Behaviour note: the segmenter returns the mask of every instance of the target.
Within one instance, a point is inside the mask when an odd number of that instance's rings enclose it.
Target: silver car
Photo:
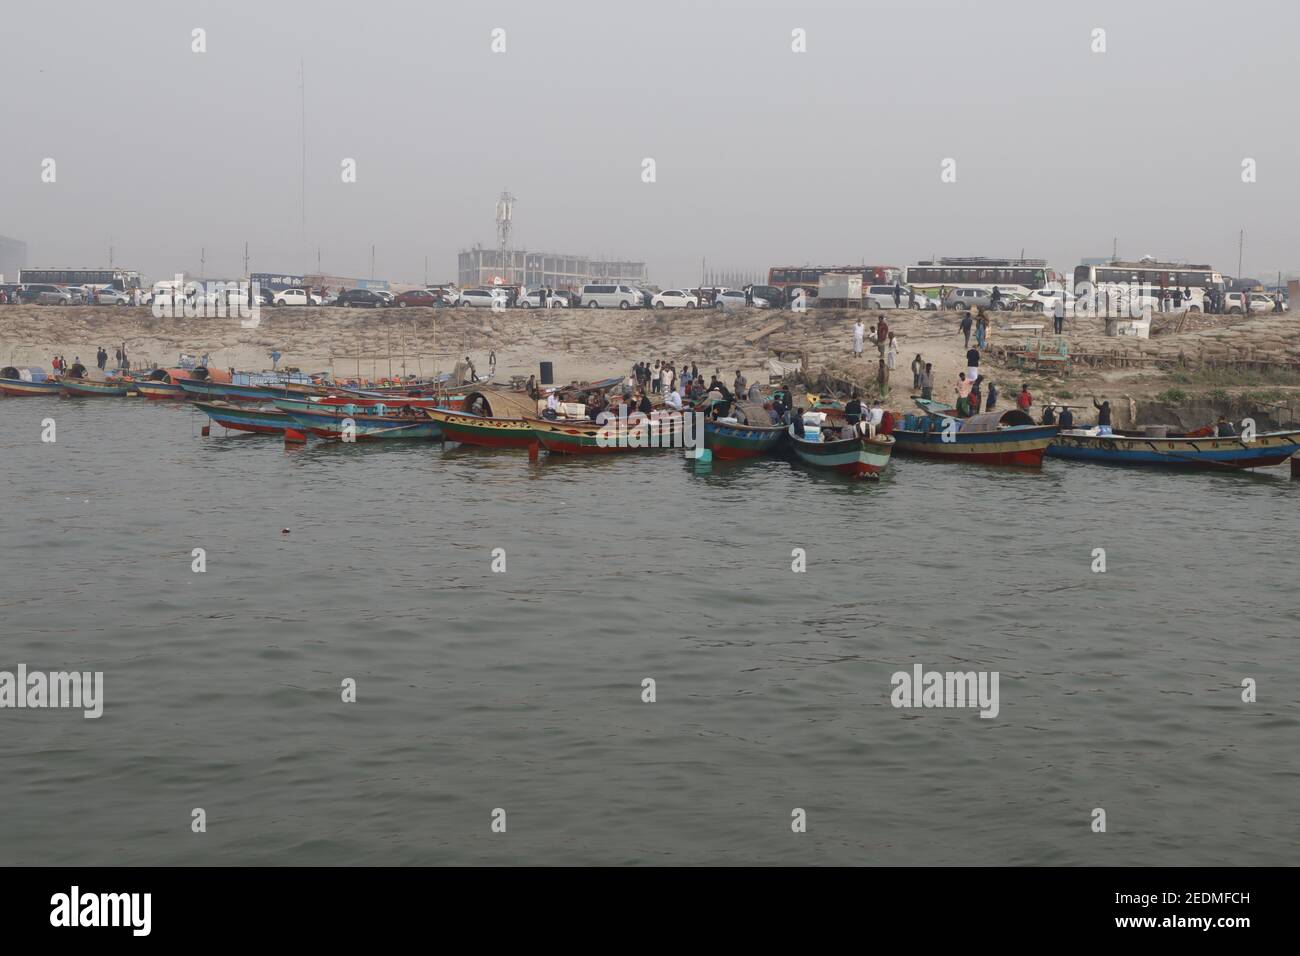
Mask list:
[[[106,288],[95,291],[95,299],[97,304],[108,305],[130,305],[132,301],[132,297],[127,293],[111,288]]]

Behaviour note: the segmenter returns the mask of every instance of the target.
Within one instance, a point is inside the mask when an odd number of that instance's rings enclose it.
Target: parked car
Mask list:
[[[1246,293],[1240,292],[1230,292],[1225,295],[1224,310],[1227,314],[1235,314],[1272,312],[1274,308],[1274,302],[1271,296],[1265,293],[1253,292]]]
[[[1065,302],[1065,312],[1067,316],[1074,314],[1075,297],[1072,291],[1058,289],[1042,289],[1033,291],[1026,297],[1025,301],[1030,311],[1039,312],[1049,316],[1053,316],[1056,302],[1064,296]]]
[[[581,289],[581,305],[587,308],[618,308],[625,309],[642,307],[643,303],[641,294],[630,286],[618,284],[587,284]]]
[[[682,290],[670,289],[653,296],[651,300],[651,307],[655,309],[674,308],[696,308],[699,304],[698,297]]]
[[[948,291],[943,303],[944,307],[948,309],[958,309],[989,308],[991,297],[991,292],[986,290],[973,288],[956,288]]]
[[[399,308],[411,307],[433,307],[438,301],[434,293],[423,289],[410,290],[397,294],[394,298],[394,305]]]
[[[718,293],[714,302],[714,307],[719,310],[726,311],[745,308],[749,305],[745,292],[738,290],[725,290]]]
[[[462,290],[459,294],[456,305],[463,307],[496,308],[500,309],[505,308],[507,296],[504,290],[498,289],[475,289],[473,290]]]
[[[95,296],[96,304],[109,305],[130,305],[132,301],[132,296],[130,293],[111,288],[96,289]]]
[[[384,306],[384,299],[372,290],[358,288],[345,290],[339,293],[333,304],[342,307],[366,307],[375,308]]]
[[[863,306],[875,310],[902,308],[909,308],[909,287],[902,285],[900,294],[899,305],[895,306],[894,285],[872,285],[865,289],[863,295]],[[915,299],[917,308],[927,308],[927,297],[919,295]]]
[[[541,290],[537,289],[526,293],[517,300],[516,307],[527,309],[541,307]],[[568,308],[569,300],[566,294],[552,290],[547,291],[548,308]]]
[[[744,288],[750,297],[751,303],[755,308],[781,308],[785,303],[785,295],[783,290],[778,287],[763,285],[754,285]]]
[[[395,302],[395,297],[393,293],[387,290],[378,289],[372,290],[381,300],[382,306],[393,306]]]
[[[29,284],[24,286],[19,294],[19,301],[26,304],[53,305],[72,305],[72,297],[67,290],[54,285],[44,284]]]
[[[274,304],[279,306],[308,305],[321,305],[321,298],[314,294],[309,294],[307,290],[299,288],[289,288],[276,293],[273,300]]]

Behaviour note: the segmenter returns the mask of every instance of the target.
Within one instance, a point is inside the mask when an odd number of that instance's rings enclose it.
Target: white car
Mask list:
[[[721,292],[716,296],[714,306],[717,310],[726,311],[747,308],[747,296],[743,291],[735,290],[726,290]]]
[[[628,285],[616,284],[588,284],[583,287],[581,293],[581,306],[588,308],[619,308],[623,309],[640,308],[643,304],[642,294]]]
[[[462,307],[504,308],[507,301],[506,293],[499,289],[474,289],[460,291],[455,305]],[[498,301],[500,305],[493,305]]]
[[[653,296],[651,300],[651,307],[655,309],[672,308],[697,308],[700,302],[696,296],[682,290],[670,289]]]
[[[295,288],[282,290],[274,295],[273,304],[278,306],[311,305],[322,305],[321,297],[308,293],[306,289]]]
[[[909,308],[909,287],[901,286],[900,292],[899,305],[895,305],[893,285],[873,285],[865,289],[863,295],[863,307],[875,310],[901,308]],[[930,308],[928,297],[918,294],[915,298],[915,308],[922,309]]]
[[[1271,296],[1264,293],[1253,292],[1247,293],[1234,292],[1225,294],[1224,311],[1229,314],[1242,314],[1246,311],[1253,313],[1272,312],[1274,308],[1274,302]],[[1243,297],[1249,297],[1249,309],[1244,306]]]
[[[526,294],[517,300],[517,307],[526,309],[533,308],[541,308],[540,290],[534,290]],[[564,293],[549,291],[547,298],[547,306],[551,308],[568,308],[570,299]]]
[[[103,305],[130,305],[132,302],[132,296],[128,293],[108,287],[109,288],[96,289],[94,294],[96,303]]]
[[[1044,315],[1053,316],[1056,303],[1063,295],[1065,299],[1065,315],[1070,316],[1074,314],[1075,304],[1075,298],[1073,293],[1066,290],[1041,289],[1030,292],[1027,299],[1035,311],[1041,311]]]

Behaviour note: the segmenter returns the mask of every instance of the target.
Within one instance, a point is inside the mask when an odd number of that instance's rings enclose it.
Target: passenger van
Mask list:
[[[590,284],[582,286],[581,295],[581,306],[589,308],[640,308],[643,304],[643,298],[640,292],[627,285],[603,284]]]

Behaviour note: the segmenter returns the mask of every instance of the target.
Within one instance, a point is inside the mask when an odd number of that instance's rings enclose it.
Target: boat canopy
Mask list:
[[[1026,413],[1016,408],[1012,408],[1000,412],[996,411],[974,415],[960,421],[960,430],[964,432],[988,432],[995,431],[1002,426],[1031,426],[1035,424],[1032,418]]]
[[[530,398],[525,393],[491,389],[481,389],[466,392],[463,407],[467,410],[490,417],[505,418],[534,418],[538,415],[537,402]]]
[[[38,367],[20,367],[8,366],[0,369],[0,378],[36,383],[42,383],[50,380],[51,376],[45,369]]]

